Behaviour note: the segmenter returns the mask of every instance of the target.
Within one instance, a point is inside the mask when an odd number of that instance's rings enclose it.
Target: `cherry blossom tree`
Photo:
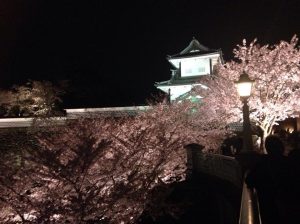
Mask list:
[[[0,222],[13,223],[30,221],[32,223],[41,223],[45,222],[60,223],[67,221],[73,223],[87,223],[93,221],[115,223],[134,223],[142,213],[146,204],[155,199],[154,189],[177,181],[185,180],[186,164],[186,153],[183,145],[194,142],[204,145],[207,151],[214,150],[222,141],[225,131],[220,131],[219,121],[215,123],[213,113],[209,122],[201,122],[199,113],[194,113],[202,108],[186,102],[182,102],[178,104],[167,105],[162,103],[156,105],[134,117],[125,117],[116,119],[103,117],[89,118],[83,118],[76,121],[68,121],[64,126],[54,126],[45,130],[38,128],[31,135],[35,137],[15,147],[22,147],[22,163],[15,164],[10,162],[15,157],[1,156],[0,163],[2,169],[8,171],[0,173],[0,215]]]
[[[62,101],[61,97],[65,92],[64,87],[65,89],[65,82],[60,82],[58,86],[49,81],[33,81],[29,80],[26,85],[13,87],[16,93],[17,101],[18,103],[19,101],[20,109],[26,111],[34,116],[42,117],[46,117],[58,115],[61,115],[61,112],[58,107]]]
[[[62,110],[60,107],[62,100],[61,96],[65,93],[66,81],[61,81],[58,85],[54,85],[52,82],[46,81],[38,81],[30,80],[24,85],[16,85],[11,88],[11,90],[0,90],[0,105],[2,109],[2,116],[26,116],[45,117],[63,115]]]
[[[1,89],[0,92],[0,116],[3,117],[13,114],[14,114],[14,109],[16,106],[15,101],[16,103],[16,98],[14,93],[12,91],[8,90]]]
[[[242,45],[237,45],[237,48],[233,50],[235,60],[231,61],[219,66],[216,70],[216,75],[206,79],[205,84],[208,88],[207,90],[199,90],[204,98],[202,103],[212,107],[220,116],[220,119],[226,119],[231,122],[234,121],[241,121],[242,117],[241,104],[234,83],[244,71],[255,81],[254,87],[248,103],[250,108],[250,118],[262,131],[262,140],[272,132],[272,127],[288,117],[297,117],[300,110],[300,100],[299,102],[300,87],[299,83],[300,77],[300,52],[297,46],[299,40],[295,35],[290,42],[282,41],[278,44],[272,46],[268,45],[260,46],[255,40],[249,44],[244,40]]]

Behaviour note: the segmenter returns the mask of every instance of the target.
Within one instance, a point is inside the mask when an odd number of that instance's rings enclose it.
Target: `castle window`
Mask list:
[[[205,67],[199,67],[198,70],[198,72],[203,73],[205,72]]]

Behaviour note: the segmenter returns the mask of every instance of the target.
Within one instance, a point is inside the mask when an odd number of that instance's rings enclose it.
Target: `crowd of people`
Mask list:
[[[246,178],[246,183],[249,188],[255,188],[257,192],[259,203],[261,219],[263,224],[268,224],[270,223],[275,224],[280,223],[284,224],[295,223],[300,223],[300,206],[299,202],[300,196],[300,152],[298,135],[292,136],[288,136],[291,138],[284,139],[282,140],[281,136],[275,135],[271,135],[266,138],[265,147],[267,154],[261,155],[261,159],[257,163],[249,172]],[[290,148],[287,151],[286,147]]]
[[[251,168],[246,178],[246,183],[249,188],[255,188],[257,192],[259,203],[261,219],[263,224],[275,224],[280,223],[285,224],[296,223],[300,223],[300,132],[291,132],[282,130],[267,137],[264,144],[267,154],[259,153],[258,152],[259,158],[254,167]],[[225,140],[221,148],[223,155],[236,157],[242,152],[243,144],[243,138],[240,136],[235,136]],[[258,137],[253,139],[254,145],[254,151],[260,151],[260,138]]]

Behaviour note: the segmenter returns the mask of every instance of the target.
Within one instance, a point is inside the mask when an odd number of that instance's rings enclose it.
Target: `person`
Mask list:
[[[250,170],[245,180],[248,187],[251,188],[255,188],[257,192],[260,210],[261,219],[263,224],[267,224],[271,223],[273,224],[286,223],[283,219],[284,215],[281,212],[281,193],[279,193],[285,189],[286,178],[288,177],[288,167],[287,158],[283,156],[284,149],[284,145],[280,138],[274,135],[266,137],[265,143],[265,147],[268,154],[267,155],[263,155],[261,159],[252,170]]]
[[[243,144],[242,139],[242,138],[238,136],[236,136],[229,138],[225,139],[222,145],[221,146],[222,155],[228,156],[232,156],[233,157],[241,152]]]
[[[287,183],[287,188],[284,192],[285,217],[286,223],[300,223],[300,207],[299,203],[300,197],[300,152],[299,141],[295,143],[295,147],[290,152],[288,155],[288,159],[290,170],[290,176]]]

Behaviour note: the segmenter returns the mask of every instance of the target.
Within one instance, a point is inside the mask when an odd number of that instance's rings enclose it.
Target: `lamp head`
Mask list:
[[[244,71],[240,76],[239,80],[235,82],[236,87],[240,97],[246,98],[250,96],[251,94],[252,84],[253,86],[254,81],[249,78],[248,74]]]

